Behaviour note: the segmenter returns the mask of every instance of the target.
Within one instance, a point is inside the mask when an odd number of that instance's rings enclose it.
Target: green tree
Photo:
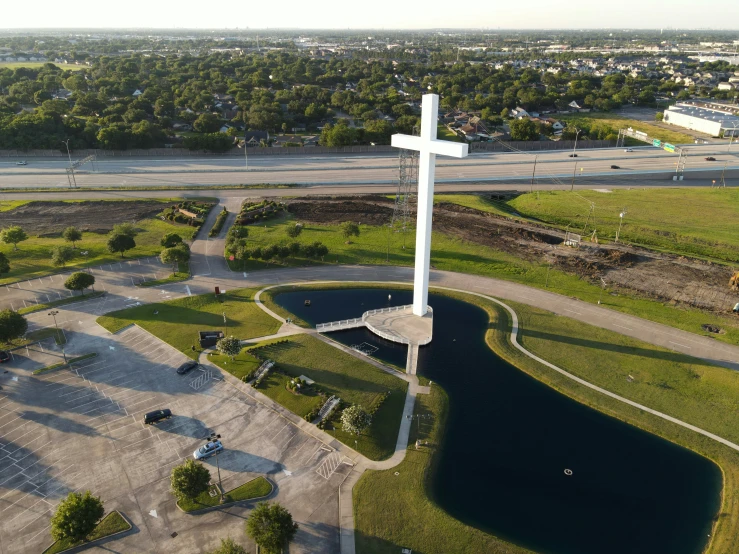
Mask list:
[[[102,517],[104,513],[103,504],[99,497],[92,496],[89,490],[84,494],[72,492],[63,500],[59,504],[51,520],[51,535],[56,540],[70,539],[74,541],[83,541],[95,528],[97,523]]]
[[[225,355],[230,357],[233,362],[234,357],[240,353],[241,349],[241,345],[239,339],[232,336],[228,337],[225,337],[219,340],[216,345],[218,351]]]
[[[0,230],[0,240],[7,244],[13,244],[14,248],[14,252],[18,250],[17,243],[27,240],[28,236],[23,229],[19,226],[11,226]]]
[[[296,223],[294,226],[291,226],[287,227],[286,232],[289,237],[293,238],[297,238],[301,233],[303,228],[301,224]]]
[[[292,540],[298,529],[298,525],[294,523],[290,513],[278,503],[271,504],[264,502],[258,504],[256,508],[252,511],[246,523],[246,533],[251,538],[263,549],[272,554],[282,553],[283,547]]]
[[[135,248],[136,244],[134,239],[128,235],[120,234],[111,234],[108,239],[107,244],[108,250],[112,253],[120,253],[123,259],[124,252],[129,250]]]
[[[521,119],[517,119],[510,122],[510,134],[512,140],[523,141],[534,141],[539,139],[539,131],[537,125],[532,121],[526,118]]]
[[[10,264],[8,258],[1,251],[0,253],[0,275],[11,272],[10,271]]]
[[[53,265],[57,267],[62,267],[66,266],[66,263],[73,259],[75,254],[74,249],[67,246],[57,246],[52,249],[52,253],[51,260]]]
[[[181,243],[177,246],[163,249],[160,255],[160,259],[163,264],[173,264],[173,273],[177,275],[177,268],[178,264],[182,264],[188,262],[190,258],[190,251],[186,244]]]
[[[138,232],[133,224],[125,222],[126,223],[115,224],[112,229],[111,234],[119,234],[128,236],[134,239],[138,233]]]
[[[166,233],[162,238],[160,242],[161,246],[165,248],[171,248],[176,246],[182,243],[183,241],[182,237],[176,233]]]
[[[210,554],[247,554],[246,549],[239,545],[232,539],[229,537],[225,539],[221,539],[221,543],[220,547],[215,550],[211,551]]]
[[[348,238],[352,236],[358,237],[360,234],[360,230],[359,226],[355,223],[348,221],[343,223],[342,223],[340,227],[344,238]]]
[[[82,232],[74,226],[69,226],[63,231],[62,236],[65,240],[72,243],[74,248],[76,248],[76,242],[82,240]]]
[[[222,123],[218,117],[210,113],[203,113],[194,121],[193,128],[196,132],[203,133],[215,133],[222,127]]]
[[[353,405],[343,410],[341,417],[342,429],[350,433],[358,435],[362,433],[371,423],[371,417],[361,405]]]
[[[10,309],[0,311],[0,343],[9,343],[21,337],[26,333],[28,326],[26,319],[20,314]]]
[[[663,121],[664,117],[664,113],[662,112],[657,112],[655,115],[655,120],[659,122]]]
[[[83,272],[75,272],[65,281],[64,286],[67,289],[73,291],[81,291],[82,295],[84,295],[84,289],[88,288],[94,285],[95,281],[95,277],[89,273]]]
[[[199,495],[208,490],[211,477],[209,470],[200,463],[196,462],[192,459],[188,459],[182,464],[173,468],[171,472],[170,481],[172,492],[179,499],[194,499]]]

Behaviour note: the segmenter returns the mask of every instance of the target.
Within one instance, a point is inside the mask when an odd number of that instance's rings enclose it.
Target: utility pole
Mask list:
[[[534,162],[532,175],[531,182],[530,192],[534,193],[533,192],[533,187],[535,179],[535,175],[536,167],[538,156],[535,156]]]
[[[574,189],[574,185],[577,167],[577,161],[575,161],[575,166],[573,170],[572,180],[571,185],[571,193]]]
[[[248,170],[248,166],[247,149],[246,139],[244,139],[244,145],[245,163],[245,170]]]
[[[71,139],[66,139],[66,141],[60,141],[65,144],[67,148],[69,163],[70,165],[68,175],[68,179],[69,181],[69,176],[71,173],[72,180],[74,183],[74,188],[77,188],[76,181],[73,168],[69,146],[69,140]],[[71,187],[71,182],[70,184],[70,189]]]
[[[579,130],[575,129],[577,130],[576,135],[576,137],[573,150],[573,157],[576,157],[576,151],[577,143],[579,135],[582,131],[583,130]]]
[[[55,316],[59,313],[58,310],[53,310],[47,315],[51,315],[53,317],[56,330],[56,335],[58,340],[59,334],[59,330],[56,318]],[[62,346],[62,352],[65,365],[66,364],[68,363],[64,349],[64,346]]]
[[[725,178],[725,173],[728,162],[729,161],[726,161],[723,168],[721,178],[721,184],[724,188],[726,187]]]

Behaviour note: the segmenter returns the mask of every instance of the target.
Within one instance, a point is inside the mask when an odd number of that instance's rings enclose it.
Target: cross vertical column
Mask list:
[[[415,259],[413,311],[415,315],[422,316],[427,313],[430,264],[430,249],[432,237],[432,222],[434,191],[435,167],[436,154],[427,149],[422,149],[419,154],[417,214]],[[435,140],[437,135],[438,101],[438,95],[424,95],[422,101],[421,140],[425,142]]]

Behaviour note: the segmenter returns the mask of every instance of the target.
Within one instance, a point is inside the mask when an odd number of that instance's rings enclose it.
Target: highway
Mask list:
[[[306,186],[327,185],[390,185],[397,181],[398,166],[397,155],[334,155],[250,156],[247,162],[240,157],[186,158],[148,159],[144,158],[107,158],[84,166],[75,172],[77,185],[81,187],[122,187],[244,185],[269,185],[294,184]],[[551,185],[571,183],[574,175],[575,182],[625,179],[633,187],[633,178],[669,181],[675,171],[678,159],[676,154],[650,147],[642,147],[626,153],[624,148],[588,150],[578,150],[576,159],[569,157],[570,151],[547,151],[520,153],[475,153],[464,159],[438,158],[435,181],[440,184],[461,183],[530,182],[536,161],[535,178]],[[28,160],[28,165],[18,166],[17,158],[0,160],[0,188],[69,188],[65,169],[69,164],[62,159]],[[726,165],[726,177],[735,179],[739,168],[739,146],[729,152],[726,144],[685,146],[688,153],[685,169],[686,179],[705,179],[708,183],[719,176]],[[713,156],[717,161],[705,161],[706,156]]]

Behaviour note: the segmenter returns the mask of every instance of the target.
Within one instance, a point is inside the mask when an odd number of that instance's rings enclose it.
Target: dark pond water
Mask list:
[[[431,493],[438,504],[459,520],[541,553],[572,554],[698,554],[705,547],[712,519],[720,507],[721,475],[718,466],[696,454],[572,401],[500,359],[484,342],[488,320],[486,312],[472,305],[434,294],[429,303],[434,309],[434,339],[419,354],[419,372],[444,387],[450,398],[449,420]],[[277,303],[311,324],[360,316],[364,310],[411,303],[411,292],[374,289],[287,292],[277,296]],[[374,356],[404,367],[406,348],[378,338],[365,329],[333,333],[332,337],[347,345],[366,343],[379,347]],[[309,308],[302,305],[307,297],[313,302]],[[565,476],[566,467],[574,473]]]

